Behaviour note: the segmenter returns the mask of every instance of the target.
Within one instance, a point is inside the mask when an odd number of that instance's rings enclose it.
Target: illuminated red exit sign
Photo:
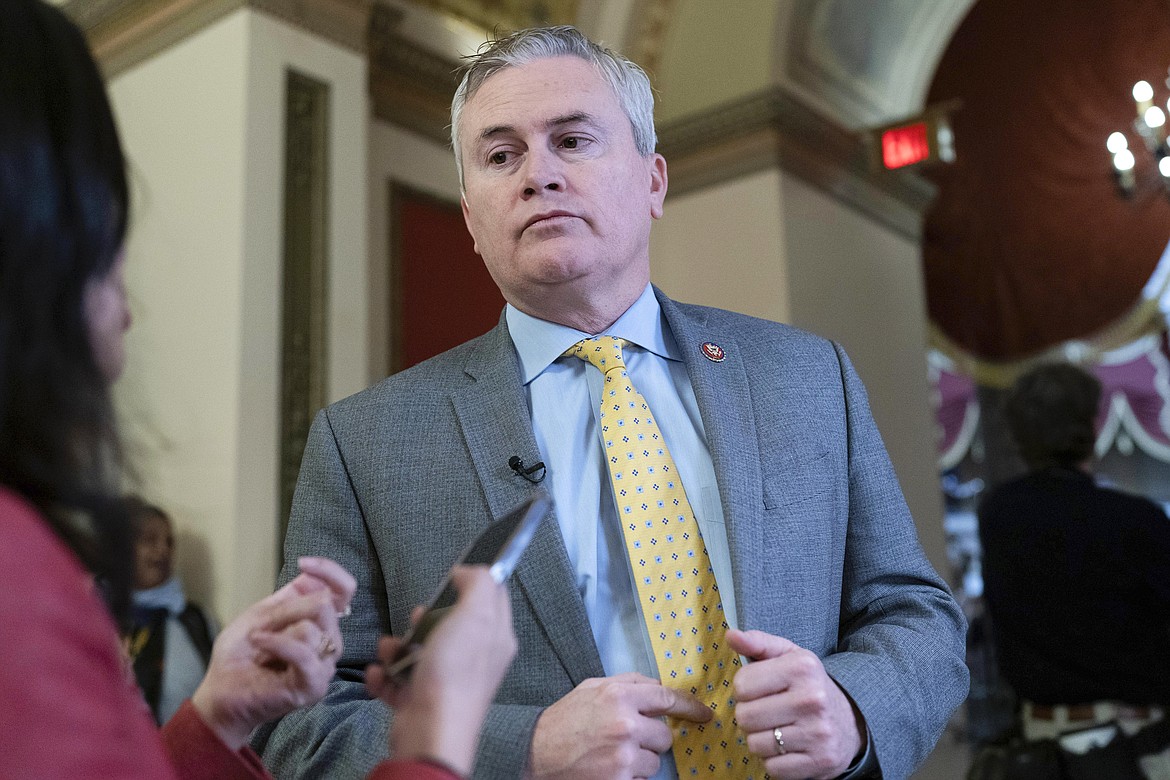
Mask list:
[[[958,101],[950,101],[929,108],[921,115],[897,123],[874,128],[868,132],[871,142],[873,164],[876,169],[893,170],[937,162],[951,163],[955,160],[954,137],[948,113],[961,107]]]
[[[924,120],[908,125],[887,129],[881,135],[881,150],[883,166],[888,169],[895,169],[927,160],[931,155],[927,124]]]

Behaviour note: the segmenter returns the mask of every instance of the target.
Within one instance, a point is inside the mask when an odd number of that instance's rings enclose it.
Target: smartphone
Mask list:
[[[512,510],[502,519],[492,523],[475,538],[450,568],[461,565],[487,565],[494,581],[500,585],[509,578],[540,523],[551,506],[551,500],[546,493],[538,493]],[[404,677],[417,660],[428,635],[454,605],[458,595],[451,581],[451,573],[449,569],[435,594],[426,606],[422,616],[403,638],[402,652],[385,667],[388,676]]]

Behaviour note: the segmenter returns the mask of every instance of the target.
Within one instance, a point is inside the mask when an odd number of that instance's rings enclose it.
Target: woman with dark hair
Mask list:
[[[255,726],[323,695],[341,645],[336,613],[348,605],[354,581],[332,561],[307,560],[297,581],[244,612],[227,630],[212,659],[212,672],[159,738],[120,653],[115,626],[128,618],[133,562],[131,524],[117,490],[122,461],[108,386],[124,368],[123,335],[130,323],[122,277],[128,199],[123,157],[102,82],[79,31],[56,10],[33,0],[6,0],[0,23],[0,521],[4,536],[0,549],[0,747],[6,775],[22,777],[169,777],[172,771],[163,743],[189,777],[262,777],[267,773],[244,742]]]
[[[233,620],[215,641],[206,678],[159,734],[135,685],[116,632],[129,615],[133,562],[131,523],[118,491],[122,460],[109,390],[124,364],[123,335],[131,323],[122,278],[129,201],[123,155],[100,75],[79,30],[61,12],[38,0],[4,0],[0,23],[0,738],[1,775],[24,778],[258,778],[268,774],[246,741],[253,728],[322,697],[342,650],[337,618],[348,610],[355,580],[332,560],[303,557],[299,577]],[[507,593],[482,570],[459,572],[460,602],[432,637],[406,690],[373,672],[370,692],[404,710],[394,743],[415,762],[386,762],[373,777],[451,777],[432,757],[441,755],[467,773],[482,715],[515,649]],[[470,663],[460,656],[473,640],[485,651]],[[384,661],[397,650],[397,641],[386,637],[380,649]]]
[[[0,261],[0,482],[38,508],[44,520],[102,581],[114,613],[125,614],[131,579],[130,533],[112,487],[118,476],[120,455],[107,385],[121,369],[120,345],[90,330],[86,312],[100,313],[102,331],[124,329],[129,323],[123,293],[121,248],[127,224],[128,196],[122,154],[100,80],[79,33],[53,11],[24,2],[6,5],[0,34]]]
[[[1070,364],[1042,364],[1021,376],[1006,396],[1004,411],[1007,424],[1028,473],[990,489],[979,507],[985,601],[992,622],[998,665],[1020,699],[1019,724],[1026,741],[1059,739],[1068,750],[1082,754],[1087,746],[1068,734],[1106,725],[1121,737],[1094,760],[1134,769],[1134,756],[1160,753],[1167,747],[1166,720],[1170,700],[1170,521],[1155,502],[1097,485],[1090,471],[1101,386],[1088,371]],[[1170,768],[1165,756],[1144,762],[1159,762],[1160,770],[1149,767],[1150,777],[1163,777]]]

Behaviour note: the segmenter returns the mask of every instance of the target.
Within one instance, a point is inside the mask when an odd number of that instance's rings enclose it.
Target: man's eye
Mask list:
[[[568,149],[574,149],[578,148],[579,143],[579,139],[575,137],[568,137],[563,140],[562,143],[563,146]]]
[[[499,151],[492,154],[489,159],[492,164],[501,165],[507,162],[508,158],[507,152]]]

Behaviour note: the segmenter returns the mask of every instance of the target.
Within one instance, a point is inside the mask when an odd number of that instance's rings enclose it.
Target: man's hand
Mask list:
[[[672,732],[660,716],[668,716],[698,723],[709,721],[713,714],[702,702],[688,694],[663,686],[656,680],[634,673],[605,678],[595,678],[584,681],[566,696],[547,708],[538,720],[533,738],[529,776],[537,780],[564,778],[630,779],[651,777],[658,771],[661,753],[671,748]]]
[[[764,759],[767,772],[774,780],[794,778],[826,779],[839,776],[849,768],[863,746],[861,717],[843,691],[828,675],[820,659],[813,653],[785,639],[761,632],[729,630],[726,637],[732,649],[753,660],[735,674],[736,719],[746,735],[749,749]],[[774,730],[781,729],[785,753],[780,756]]]

